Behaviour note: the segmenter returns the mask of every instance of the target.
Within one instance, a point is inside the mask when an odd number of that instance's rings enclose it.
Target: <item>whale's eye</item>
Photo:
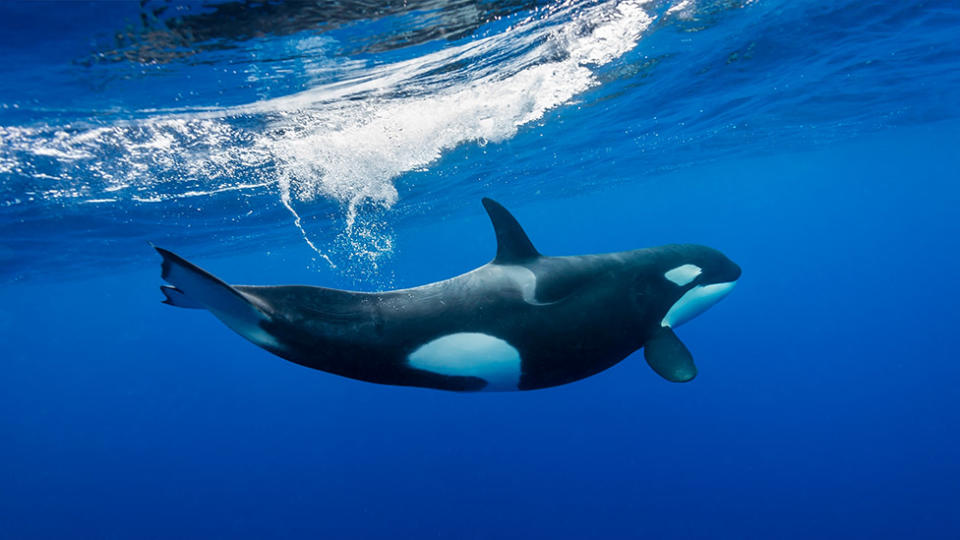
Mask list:
[[[668,271],[663,275],[669,280],[676,284],[678,286],[683,286],[688,284],[694,280],[698,276],[702,273],[702,269],[696,265],[690,264],[684,264]]]

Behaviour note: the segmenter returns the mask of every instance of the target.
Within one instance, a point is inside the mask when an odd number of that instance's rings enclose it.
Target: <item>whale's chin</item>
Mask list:
[[[705,285],[697,285],[688,291],[672,305],[662,320],[661,326],[675,328],[691,320],[717,303],[729,294],[735,286],[738,281],[732,281]]]

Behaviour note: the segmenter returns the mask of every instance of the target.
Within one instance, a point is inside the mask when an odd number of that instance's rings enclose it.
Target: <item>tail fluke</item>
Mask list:
[[[161,292],[167,297],[161,302],[165,304],[177,307],[192,309],[204,309],[204,306],[198,303],[192,301],[180,290],[173,286],[161,285]]]
[[[154,247],[163,258],[161,278],[172,286],[160,286],[166,298],[163,303],[177,307],[199,309],[206,309],[239,334],[259,345],[272,348],[278,348],[277,340],[263,329],[262,324],[271,320],[268,309],[262,300],[240,291],[179,256],[165,249]]]

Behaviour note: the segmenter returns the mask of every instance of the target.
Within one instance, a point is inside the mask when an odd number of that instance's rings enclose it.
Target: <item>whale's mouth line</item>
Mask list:
[[[736,285],[737,280],[706,285],[698,285],[692,288],[673,304],[661,321],[661,327],[677,327],[687,322],[707,310],[728,295]]]

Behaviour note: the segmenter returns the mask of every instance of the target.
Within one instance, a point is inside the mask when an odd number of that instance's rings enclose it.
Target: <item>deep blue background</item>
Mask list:
[[[360,222],[396,245],[374,271],[342,241],[343,207],[331,199],[295,200],[310,238],[340,263],[333,270],[308,248],[278,194],[275,163],[268,161],[206,169],[191,167],[213,157],[241,155],[271,125],[272,115],[229,109],[337,81],[344,73],[306,68],[342,60],[356,73],[491,36],[502,38],[481,66],[496,73],[520,73],[554,54],[518,66],[511,46],[539,30],[524,26],[525,10],[451,41],[441,38],[380,53],[361,50],[398,26],[395,19],[364,21],[323,32],[258,38],[171,62],[98,61],[119,28],[137,24],[138,5],[101,3],[0,3],[0,207],[0,538],[960,538],[960,371],[956,351],[960,131],[960,9],[955,2],[918,0],[882,3],[761,0],[741,3],[703,0],[692,16],[657,24],[623,57],[593,69],[596,85],[500,142],[465,141],[428,165],[392,178],[400,197],[393,209],[362,209]],[[488,262],[496,245],[479,197],[492,196],[514,212],[540,251],[553,255],[614,251],[689,241],[719,248],[744,269],[732,296],[678,331],[701,369],[695,382],[676,386],[657,377],[637,353],[603,374],[563,387],[526,393],[462,394],[364,384],[287,363],[249,344],[206,313],[161,305],[159,260],[147,239],[176,251],[231,283],[299,283],[346,288],[406,287],[446,278]],[[413,80],[424,101],[477,80],[478,63],[448,66],[448,80]],[[176,139],[152,168],[152,153],[133,146],[157,142],[158,133]],[[232,136],[210,142],[203,120],[209,117]],[[586,15],[579,5],[557,14],[560,25]],[[429,13],[405,18],[407,26],[437,23]],[[390,111],[375,95],[364,102],[374,112]],[[297,133],[274,130],[277,144]],[[294,119],[310,111],[281,110]]]
[[[585,196],[531,203],[507,200],[543,253],[557,254],[626,249],[672,241],[697,241],[723,249],[745,269],[735,294],[678,332],[701,364],[699,379],[689,385],[670,385],[652,373],[638,354],[594,378],[560,388],[519,394],[468,395],[370,385],[308,370],[258,351],[205,313],[180,311],[159,304],[156,259],[145,245],[137,272],[104,271],[99,279],[24,284],[3,289],[4,377],[0,379],[2,520],[6,537],[326,537],[811,538],[952,538],[960,531],[956,426],[960,418],[955,386],[960,377],[955,351],[955,274],[957,125],[894,130],[816,151],[720,162]],[[413,285],[459,273],[488,260],[495,246],[479,202],[472,201],[460,218],[405,230],[395,263],[398,285]],[[200,262],[229,281],[260,283],[336,281],[307,269],[297,248]]]

